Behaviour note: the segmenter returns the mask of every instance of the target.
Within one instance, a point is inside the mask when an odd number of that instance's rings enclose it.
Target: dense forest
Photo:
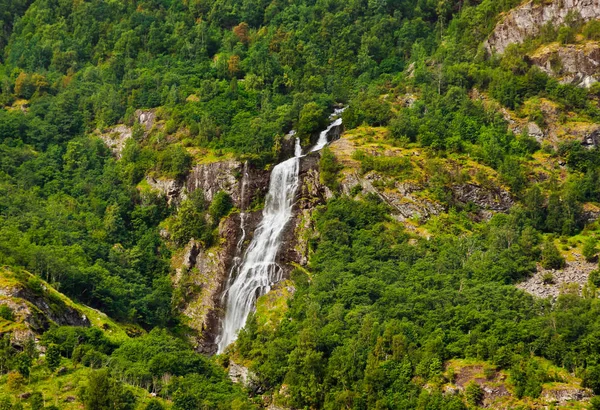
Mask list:
[[[582,289],[564,288],[556,299],[535,297],[514,286],[541,269],[558,271],[566,266],[569,248],[580,247],[587,262],[597,263],[596,239],[600,226],[587,210],[600,202],[600,151],[567,136],[541,143],[524,129],[516,132],[507,113],[545,129],[556,123],[600,124],[600,86],[585,88],[555,78],[532,63],[531,53],[550,44],[576,47],[600,39],[600,24],[571,12],[563,25],[545,24],[539,35],[508,47],[502,55],[488,53],[483,44],[504,13],[522,3],[518,0],[290,0],[0,0],[0,266],[19,275],[30,271],[37,279],[23,279],[31,293],[49,285],[72,300],[109,316],[116,324],[103,327],[48,326],[37,340],[15,341],[10,328],[18,312],[0,299],[0,409],[43,408],[128,409],[259,409],[273,403],[286,409],[467,409],[483,405],[483,389],[476,383],[450,394],[442,387],[457,380],[447,364],[454,359],[485,362],[491,378],[504,373],[520,408],[535,408],[545,385],[576,377],[589,392],[578,408],[600,409],[600,371],[600,273],[594,269]],[[219,245],[219,222],[239,211],[223,191],[208,200],[197,190],[179,204],[144,186],[146,176],[183,181],[194,165],[209,158],[236,158],[268,171],[280,157],[284,136],[293,128],[305,146],[324,127],[333,108],[342,106],[346,132],[378,132],[380,145],[426,153],[428,163],[421,177],[428,197],[446,211],[419,226],[427,236],[392,217],[390,206],[378,196],[357,190],[347,195],[341,187],[345,165],[328,149],[320,154],[321,182],[332,191],[331,199],[313,211],[308,264],[291,271],[294,292],[276,324],[267,327],[259,314],[251,315],[236,344],[223,354],[208,358],[196,352],[187,338],[186,321],[178,307],[181,291],[173,286],[173,258],[193,237],[207,247]],[[478,185],[506,189],[514,206],[485,218],[476,217],[477,205],[458,202],[450,187],[471,177],[443,165],[468,159],[487,171],[472,177]],[[419,175],[409,160],[370,154],[368,147],[353,154],[361,175],[377,172],[393,184]],[[133,130],[117,157],[101,138],[120,124]],[[234,362],[246,365],[255,378],[252,387],[231,383],[224,369]],[[159,126],[147,131],[139,122],[139,110],[155,113]],[[68,408],[55,376],[76,388]],[[556,162],[561,167],[539,179],[537,169]],[[555,111],[551,118],[541,106],[551,103]],[[109,331],[116,326],[125,330],[117,337]],[[414,95],[410,105],[397,102]]]

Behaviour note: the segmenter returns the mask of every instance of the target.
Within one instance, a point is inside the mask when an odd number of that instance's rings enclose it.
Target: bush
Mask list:
[[[484,392],[480,385],[474,382],[470,382],[467,386],[465,390],[466,398],[467,398],[467,402],[473,406],[478,406],[484,398]]]
[[[164,410],[164,406],[157,400],[152,400],[146,405],[145,410]]]
[[[543,275],[542,280],[543,284],[547,284],[546,285],[555,283],[554,282],[554,277],[552,273],[551,272],[547,272]]]
[[[600,395],[600,364],[595,366],[591,366],[586,369],[583,379],[583,386],[592,389],[595,394]]]
[[[329,148],[325,147],[321,152],[320,167],[320,181],[325,185],[334,191],[338,189],[337,173],[341,169],[341,165],[338,162],[335,156]]]
[[[233,201],[231,197],[227,192],[223,191],[219,191],[214,197],[208,211],[213,219],[214,223],[218,223],[220,219],[228,214],[233,207]]]
[[[542,258],[541,262],[542,266],[546,269],[563,269],[566,263],[564,258],[556,247],[552,241],[546,241],[542,248]]]
[[[0,317],[6,320],[10,321],[14,321],[14,317],[13,310],[7,305],[1,305],[0,308]]]
[[[583,30],[583,34],[586,39],[591,40],[600,40],[600,21],[596,20],[591,20],[584,26]]]
[[[575,42],[576,34],[576,30],[570,27],[564,26],[559,29],[558,34],[557,40],[562,44],[570,44]]]
[[[598,252],[597,244],[597,240],[595,238],[591,237],[585,241],[583,248],[582,253],[587,262],[591,262],[595,260]]]
[[[167,177],[178,178],[184,177],[188,172],[192,162],[192,157],[181,145],[171,145],[166,149],[158,153],[157,164],[158,170]]]
[[[594,286],[599,287],[600,287],[600,270],[595,270],[591,272],[589,276],[589,280]]]
[[[57,369],[60,364],[61,360],[60,349],[58,345],[54,344],[50,344],[46,351],[46,363],[48,367],[52,372]]]

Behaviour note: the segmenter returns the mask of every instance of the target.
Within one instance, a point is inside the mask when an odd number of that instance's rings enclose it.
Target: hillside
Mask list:
[[[472,1],[388,0],[384,1],[140,0],[56,0],[0,1],[0,409],[265,409],[276,410],[542,408],[600,409],[600,270],[598,266],[600,230],[600,8],[591,0]]]

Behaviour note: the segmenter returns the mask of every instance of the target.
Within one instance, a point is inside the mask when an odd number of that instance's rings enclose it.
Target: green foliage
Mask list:
[[[583,255],[586,260],[586,261],[591,262],[596,259],[596,256],[598,252],[597,244],[597,240],[593,237],[588,237],[585,241],[583,245],[582,255]]]
[[[585,24],[583,28],[583,34],[586,39],[591,40],[600,40],[600,21],[594,19]]]
[[[337,191],[339,184],[337,177],[337,173],[341,170],[342,166],[338,162],[335,156],[329,148],[325,146],[325,148],[321,150],[321,156],[319,165],[320,175],[320,182],[334,191]]]
[[[13,311],[8,305],[4,304],[0,306],[0,317],[6,320],[10,321],[14,321],[14,315]]]
[[[465,395],[468,403],[473,406],[477,406],[481,404],[484,396],[484,392],[480,385],[474,382],[470,382],[465,389]]]
[[[513,367],[510,372],[511,379],[514,389],[515,395],[519,398],[526,397],[538,398],[542,391],[542,384],[548,380],[548,376],[535,360],[530,360],[525,362],[521,362]]]
[[[311,102],[304,105],[300,113],[297,129],[298,135],[301,137],[309,136],[322,128],[325,122],[325,110],[315,102]]]
[[[400,157],[374,156],[367,154],[359,150],[353,154],[353,159],[357,160],[361,162],[361,166],[360,170],[363,175],[371,171],[375,171],[382,174],[386,175],[399,177],[408,174],[412,168],[409,158],[404,156]]]
[[[191,194],[189,198],[183,201],[180,205],[176,214],[173,219],[169,229],[172,239],[180,246],[187,244],[193,238],[197,240],[203,241],[209,246],[212,242],[212,238],[211,229],[206,219],[207,205],[201,190],[196,190]]]
[[[563,269],[566,263],[564,257],[560,253],[553,241],[549,240],[542,245],[541,262],[542,266],[546,269]]]
[[[152,400],[146,405],[145,410],[164,410],[164,406],[157,400]]]
[[[43,410],[44,408],[44,401],[43,394],[40,392],[33,392],[29,398],[28,400],[31,408],[33,410]]]
[[[50,344],[46,350],[46,364],[50,370],[52,372],[57,369],[60,364],[61,359],[59,346],[55,344]]]
[[[30,372],[32,364],[32,358],[24,352],[18,354],[15,358],[15,369],[24,377],[29,377]]]
[[[80,391],[80,398],[83,403],[86,410],[133,410],[135,407],[135,398],[131,392],[119,381],[112,377],[108,369],[103,369],[91,372],[87,385]]]
[[[576,28],[567,26],[563,26],[558,30],[558,34],[557,39],[561,44],[569,44],[574,43],[576,36]]]
[[[215,222],[216,223],[230,212],[233,207],[233,201],[231,197],[226,191],[220,191],[215,194],[211,203],[208,210],[209,213]]]
[[[596,395],[600,395],[600,366],[596,365],[595,366],[591,366],[587,368],[584,374],[583,383],[584,387],[587,387],[593,390]]]
[[[191,155],[180,145],[169,145],[167,148],[159,152],[157,156],[157,167],[160,173],[168,177],[175,178],[181,178],[188,174],[191,165],[192,159]]]

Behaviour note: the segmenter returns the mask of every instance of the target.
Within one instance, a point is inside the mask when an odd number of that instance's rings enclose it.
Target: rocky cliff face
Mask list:
[[[222,190],[228,193],[231,197],[236,208],[247,209],[254,199],[264,197],[268,188],[269,172],[252,166],[245,167],[243,162],[235,160],[226,160],[224,161],[195,165],[186,178],[181,181],[172,179],[156,178],[147,175],[146,180],[151,187],[157,190],[167,197],[169,204],[179,204],[188,194],[198,189],[202,190],[207,201],[211,201],[216,193]],[[244,197],[242,204],[242,184],[245,172],[247,173]]]
[[[216,351],[215,339],[219,329],[219,320],[222,314],[221,308],[222,296],[235,258],[240,257],[260,219],[261,211],[247,212],[244,221],[244,228],[247,240],[238,248],[242,233],[240,213],[233,214],[221,222],[218,233],[219,244],[209,249],[204,248],[201,243],[193,240],[186,246],[181,259],[176,263],[177,267],[173,285],[182,293],[181,311],[188,320],[187,324],[195,333],[194,339],[200,352],[213,355]],[[196,190],[202,190],[207,200],[211,201],[216,193],[222,190],[229,194],[237,208],[247,210],[252,203],[263,198],[268,188],[269,172],[232,160],[196,165],[184,181],[147,179],[151,185],[165,194],[170,202],[176,204],[185,198],[187,194]]]
[[[241,234],[239,214],[235,214],[221,221],[219,229],[220,244],[209,249],[205,249],[200,242],[192,240],[185,248],[181,265],[176,271],[174,279],[174,287],[184,294],[180,310],[187,319],[186,324],[195,331],[194,340],[199,351],[206,354],[215,354],[217,347],[214,341],[218,333],[219,319],[221,315],[221,299],[236,252],[236,247]],[[253,231],[257,220],[256,215],[250,218],[248,229]]]
[[[600,44],[597,42],[588,42],[581,45],[568,45],[560,46],[558,42],[542,48],[530,57],[533,64],[549,75],[556,77],[563,83],[570,83],[578,86],[589,87],[600,79]]]
[[[527,38],[539,34],[542,27],[546,24],[550,22],[556,27],[563,24],[569,12],[578,12],[583,21],[587,21],[600,18],[600,2],[597,0],[554,0],[550,2],[543,1],[536,5],[534,1],[530,1],[506,13],[497,25],[485,44],[486,49],[490,52],[503,53],[508,45],[514,43],[521,43]]]
[[[90,322],[86,315],[79,311],[72,302],[42,281],[34,280],[34,276],[25,272],[17,274],[6,270],[0,269],[0,304],[8,306],[12,310],[14,317],[13,324],[8,327],[14,344],[20,345],[25,341],[45,331],[52,325],[85,326],[90,326]],[[30,286],[30,283],[36,283],[35,287]]]

